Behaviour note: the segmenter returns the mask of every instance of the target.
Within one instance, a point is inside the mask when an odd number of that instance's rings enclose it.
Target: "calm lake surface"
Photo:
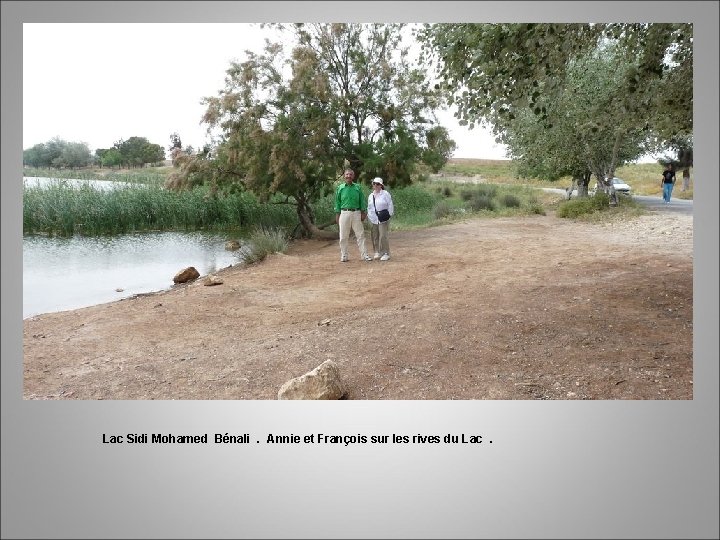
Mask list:
[[[239,252],[224,250],[227,240],[240,238],[216,233],[194,232],[148,232],[104,237],[89,237],[53,238],[37,235],[23,237],[23,319],[44,313],[69,310],[113,301],[139,294],[169,289],[173,286],[173,278],[177,272],[189,266],[194,266],[202,276],[240,263]],[[27,185],[48,183],[47,179],[25,178]],[[113,182],[96,182],[110,190]]]
[[[173,286],[173,278],[177,272],[189,266],[194,266],[202,276],[239,263],[238,252],[225,250],[226,237],[215,234],[162,232],[164,233],[141,233],[102,238],[50,238],[39,236],[24,236],[23,241],[23,319],[42,313],[61,311],[109,302],[137,294],[168,289]]]
[[[49,187],[58,184],[65,184],[74,187],[90,186],[99,190],[104,190],[115,189],[121,187],[130,187],[134,184],[123,182],[99,180],[64,179],[59,179],[43,177],[23,177],[24,185],[28,187]]]

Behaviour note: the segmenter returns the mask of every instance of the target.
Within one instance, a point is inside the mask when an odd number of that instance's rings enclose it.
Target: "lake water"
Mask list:
[[[105,190],[114,189],[122,187],[131,187],[137,184],[132,184],[124,182],[97,180],[65,179],[60,179],[41,177],[24,177],[24,185],[28,187],[48,187],[60,183],[75,187],[90,186],[99,190]]]
[[[63,238],[29,235],[23,237],[23,319],[39,314],[68,310],[109,302],[143,293],[165,290],[173,286],[173,278],[177,272],[190,266],[195,267],[202,276],[241,262],[238,251],[225,250],[227,240],[239,238],[216,233],[194,232],[148,232],[104,237],[79,237]],[[26,178],[27,185],[37,182],[42,186],[51,180]],[[105,188],[111,189],[113,182],[94,182]],[[71,182],[89,182],[84,180]]]
[[[241,263],[237,251],[225,251],[226,237],[215,234],[162,232],[158,233],[141,233],[102,238],[49,238],[41,236],[24,236],[23,241],[23,318],[43,313],[61,311],[109,302],[137,294],[168,289],[173,286],[173,278],[177,272],[192,265],[203,276],[229,266]]]

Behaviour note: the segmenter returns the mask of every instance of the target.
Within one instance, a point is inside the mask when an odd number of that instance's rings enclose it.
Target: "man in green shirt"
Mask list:
[[[354,231],[362,260],[369,262],[373,260],[367,253],[365,245],[365,236],[363,223],[367,216],[367,202],[366,197],[359,184],[354,183],[354,172],[350,169],[346,169],[343,176],[346,182],[337,187],[335,198],[335,206],[336,222],[339,227],[341,262],[348,262],[348,242],[351,228]]]

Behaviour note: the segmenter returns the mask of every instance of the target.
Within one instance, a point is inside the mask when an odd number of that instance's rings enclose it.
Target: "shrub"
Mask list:
[[[453,211],[450,205],[445,201],[440,201],[434,206],[432,210],[432,214],[434,219],[442,219],[451,215]]]
[[[559,206],[556,213],[557,217],[570,218],[575,218],[584,215],[602,211],[609,208],[609,196],[603,192],[597,192],[594,196],[588,197],[584,197],[568,201],[562,202]]]
[[[494,200],[490,197],[484,194],[476,194],[471,201],[467,202],[467,207],[474,212],[485,210],[494,211],[496,207]]]
[[[249,236],[248,242],[240,253],[240,257],[243,262],[247,264],[252,264],[264,260],[268,254],[277,253],[283,253],[288,250],[289,242],[288,237],[285,231],[280,228],[257,228]]]
[[[396,210],[401,209],[404,213],[409,214],[418,211],[427,210],[431,209],[434,205],[436,198],[431,192],[421,187],[413,185],[392,190],[391,193]]]
[[[532,214],[541,215],[546,215],[545,209],[544,208],[541,204],[536,201],[535,202],[531,202],[529,206],[530,211]]]
[[[500,201],[502,205],[508,208],[519,208],[521,205],[521,200],[516,196],[512,194],[506,194],[501,197]]]

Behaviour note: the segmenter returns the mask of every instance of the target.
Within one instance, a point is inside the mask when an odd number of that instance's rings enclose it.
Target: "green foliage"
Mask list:
[[[286,231],[281,228],[274,227],[268,228],[257,228],[253,230],[248,239],[248,243],[243,247],[240,256],[241,260],[247,264],[253,264],[262,261],[270,254],[286,252],[289,246],[289,239]]]
[[[545,114],[539,99],[542,94],[562,85],[565,67],[573,55],[593,47],[597,41],[598,27],[580,24],[466,24],[444,23],[440,24],[428,24],[417,34],[423,50],[429,60],[438,60],[438,74],[441,79],[441,87],[450,94],[450,99],[456,106],[462,122],[472,128],[484,120],[495,126],[504,127],[506,120],[512,120],[517,106],[538,109],[538,116]]]
[[[436,126],[427,131],[426,137],[427,146],[422,153],[422,162],[426,164],[432,172],[437,173],[447,162],[457,147],[456,143],[450,138],[448,130],[441,126]]]
[[[586,202],[584,206],[582,204],[574,208],[570,205],[571,209],[569,211],[564,208],[568,203],[574,201],[564,201],[559,205],[557,215],[560,217],[565,217],[590,222],[606,222],[610,220],[624,219],[644,214],[646,211],[641,205],[630,197],[624,196],[618,196],[618,206],[609,206],[609,197],[603,193],[599,193],[593,196],[578,200]],[[568,215],[560,215],[566,213]]]
[[[497,196],[498,190],[498,186],[494,184],[480,184],[475,186],[475,193],[479,196],[484,196],[488,198],[493,198]]]
[[[460,194],[460,198],[464,201],[470,201],[473,197],[475,193],[474,190],[467,188],[463,189],[461,189]]]
[[[521,200],[517,196],[513,194],[508,193],[500,196],[500,203],[504,206],[508,208],[517,208],[521,206]]]
[[[420,195],[420,200],[405,207],[405,201],[393,192],[394,200],[401,199],[401,203],[394,206],[402,208],[393,221],[395,227],[434,225],[433,221],[470,217],[474,213],[480,212],[485,216],[546,214],[543,206],[538,200],[537,191],[530,187],[524,186],[482,184],[470,185],[463,185],[461,189],[454,191],[457,185],[433,182],[434,186],[414,186],[401,190],[396,190],[399,194],[406,190]]]
[[[576,218],[583,215],[606,211],[609,209],[609,196],[602,192],[597,192],[594,196],[579,198],[567,201],[563,201],[558,207],[556,211],[557,216],[563,218]]]
[[[74,169],[86,167],[96,163],[106,167],[139,167],[148,164],[155,164],[163,162],[165,158],[164,149],[159,145],[149,143],[147,139],[139,137],[132,137],[126,141],[119,141],[110,149],[97,149],[93,157],[86,143],[68,142],[56,137],[45,143],[36,145],[23,151],[23,162],[26,167],[43,168]]]
[[[454,211],[452,206],[448,202],[443,200],[438,202],[433,206],[432,211],[432,217],[436,220],[441,220],[453,214]]]
[[[686,160],[692,149],[693,38],[691,25],[686,23],[546,24],[444,24],[427,24],[417,35],[427,60],[437,60],[440,87],[457,107],[461,122],[470,125],[489,124],[510,148],[514,159],[522,160],[523,174],[551,179],[569,175],[587,181],[586,168],[600,179],[612,176],[614,169],[652,148],[671,148]]]
[[[116,142],[110,151],[116,151],[120,156],[120,165],[127,167],[139,167],[148,164],[163,162],[165,158],[165,151],[161,145],[150,143],[147,138],[134,136],[126,140],[121,140]],[[105,157],[105,153],[100,151],[101,160]]]
[[[106,190],[98,189],[87,183],[75,187],[62,179],[47,187],[25,187],[23,199],[23,233],[28,234],[42,233],[57,236],[120,234],[145,230],[219,230],[240,229],[252,226],[275,226],[292,227],[298,222],[292,207],[284,204],[260,204],[252,194],[240,193],[223,196],[212,196],[209,189],[205,187],[177,192],[168,191],[156,185],[145,186],[137,184]]]
[[[531,202],[528,206],[530,213],[538,215],[546,215],[546,213],[545,209],[540,203],[536,201],[537,202]]]
[[[411,213],[419,211],[426,211],[431,209],[435,204],[439,197],[431,193],[426,189],[420,186],[409,186],[407,187],[394,190],[391,192],[396,213],[400,215],[405,212]]]
[[[587,185],[593,173],[601,181],[613,176],[616,167],[639,157],[645,150],[644,140],[647,136],[638,120],[638,106],[645,112],[645,106],[625,99],[625,77],[634,67],[623,60],[616,47],[607,46],[602,49],[574,58],[565,70],[565,84],[547,104],[545,121],[540,121],[535,113],[527,109],[519,110],[516,119],[509,123],[504,139],[517,163],[521,174],[555,180],[567,175],[577,179],[578,183]]]
[[[282,43],[267,43],[263,53],[248,52],[245,62],[234,62],[227,71],[226,86],[217,97],[208,97],[203,102],[208,106],[202,122],[220,132],[220,142],[211,154],[178,160],[179,169],[168,184],[177,188],[205,184],[221,187],[235,185],[252,192],[263,202],[279,194],[296,207],[300,224],[312,235],[316,218],[311,207],[319,200],[331,193],[334,182],[346,167],[354,169],[358,182],[380,175],[393,190],[409,185],[420,173],[419,164],[433,168],[441,167],[454,147],[444,130],[427,122],[441,101],[438,92],[427,85],[428,73],[411,65],[408,49],[401,44],[402,24],[310,24],[277,25],[292,48],[288,56]]]
[[[486,210],[492,211],[496,209],[496,204],[492,197],[482,193],[476,193],[470,201],[468,201],[467,206],[469,209],[475,212]]]
[[[92,160],[92,156],[87,144],[79,142],[68,142],[56,137],[45,143],[38,144],[23,151],[23,165],[31,167],[41,167],[74,168],[85,167],[91,164]]]
[[[123,157],[119,150],[115,148],[111,148],[104,151],[100,151],[98,155],[102,166],[111,168],[115,167],[119,167],[123,165]]]

